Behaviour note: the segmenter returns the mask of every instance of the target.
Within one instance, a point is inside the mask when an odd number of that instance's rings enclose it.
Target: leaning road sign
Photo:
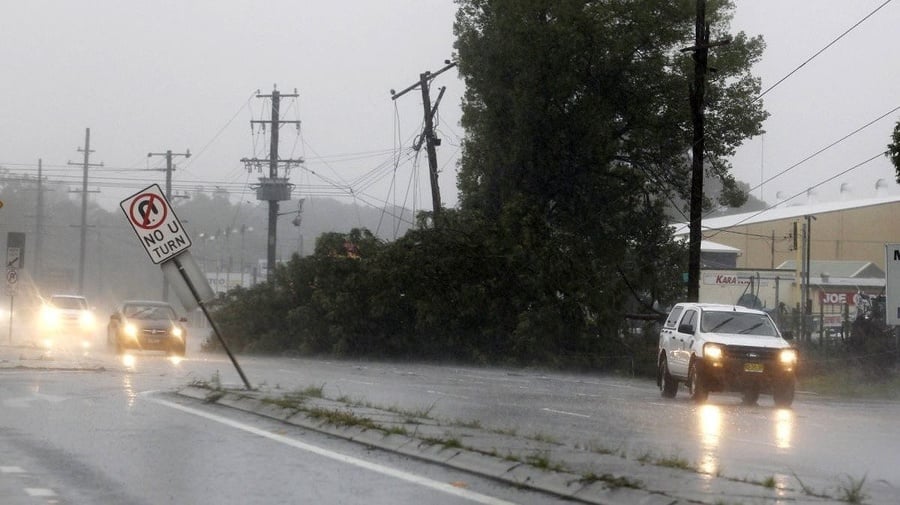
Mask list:
[[[128,220],[154,264],[158,264],[174,257],[191,246],[191,241],[158,185],[154,184],[121,201],[120,205]]]

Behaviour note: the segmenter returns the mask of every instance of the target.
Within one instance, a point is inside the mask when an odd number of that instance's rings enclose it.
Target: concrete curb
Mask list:
[[[516,486],[523,487],[582,503],[601,505],[671,505],[691,503],[770,503],[817,504],[842,502],[810,496],[794,489],[772,489],[756,484],[732,480],[687,470],[659,467],[625,459],[614,455],[595,454],[547,442],[541,442],[513,435],[493,433],[475,428],[440,424],[430,419],[417,419],[411,415],[319,398],[303,398],[302,406],[294,408],[273,400],[272,392],[212,389],[192,384],[175,391],[181,397],[236,409],[398,454],[472,473]],[[367,419],[376,414],[379,419],[378,428],[334,424],[311,416],[308,409],[314,409]],[[508,452],[502,456],[495,448],[475,449],[466,446],[465,440],[477,438],[483,444],[486,438],[494,440]],[[554,463],[546,464],[551,454],[554,462],[565,461],[567,469],[554,470]]]

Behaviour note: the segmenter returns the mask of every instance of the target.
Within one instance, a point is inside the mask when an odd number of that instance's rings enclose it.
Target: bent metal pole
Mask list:
[[[247,390],[252,390],[252,387],[239,364],[224,340],[215,322],[211,317],[205,305],[182,265],[178,256],[172,259],[178,270],[211,326],[216,336],[233,364],[244,384]]]

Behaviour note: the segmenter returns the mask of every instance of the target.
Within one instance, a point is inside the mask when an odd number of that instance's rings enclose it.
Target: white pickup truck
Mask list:
[[[744,404],[756,404],[761,393],[772,394],[776,407],[789,407],[794,400],[798,354],[785,339],[773,321],[765,312],[739,306],[699,303],[679,303],[673,307],[665,321],[659,337],[657,382],[664,398],[675,398],[680,384],[687,385],[692,401],[705,402],[710,392],[736,391],[741,393]]]

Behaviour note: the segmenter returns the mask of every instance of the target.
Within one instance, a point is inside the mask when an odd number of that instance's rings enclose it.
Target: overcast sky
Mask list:
[[[36,174],[37,159],[42,157],[46,175],[80,185],[80,168],[66,165],[82,161],[85,127],[91,127],[92,162],[105,165],[91,171],[90,188],[102,191],[92,196],[109,208],[150,182],[164,180],[162,157],[147,158],[147,152],[192,150],[192,159],[176,158],[175,189],[221,186],[253,203],[256,196],[246,187],[261,174],[245,170],[240,158],[268,156],[268,133],[251,131],[250,120],[267,118],[269,102],[255,97],[256,91],[299,92],[299,100],[283,99],[282,118],[302,120],[301,134],[286,125],[281,131],[281,157],[305,157],[305,169],[294,169],[290,174],[302,197],[354,194],[359,201],[378,206],[385,201],[418,209],[431,208],[424,152],[417,161],[407,151],[422,124],[422,101],[418,90],[392,102],[389,90],[407,88],[423,71],[440,69],[452,53],[454,4],[451,0],[249,1],[147,1],[93,0],[89,2],[33,0],[3,3],[0,19],[0,55],[4,77],[0,81],[0,164],[15,172]],[[900,65],[896,62],[894,36],[900,23],[900,3],[891,3],[763,98],[771,114],[764,137],[748,141],[734,160],[736,177],[754,187],[900,104]],[[881,0],[738,0],[733,29],[764,36],[768,48],[756,71],[767,88],[885,1]],[[854,198],[873,196],[877,179],[888,181],[888,191],[898,193],[890,163],[883,156],[851,171],[851,167],[883,152],[899,115],[896,111],[849,140],[753,191],[772,204],[778,192],[791,197],[836,176],[834,181],[815,188],[817,201],[837,199],[841,182],[849,183]],[[456,157],[462,131],[458,124],[462,84],[453,69],[435,79],[433,97],[440,85],[448,87],[440,107],[440,184],[445,206],[456,204]]]

